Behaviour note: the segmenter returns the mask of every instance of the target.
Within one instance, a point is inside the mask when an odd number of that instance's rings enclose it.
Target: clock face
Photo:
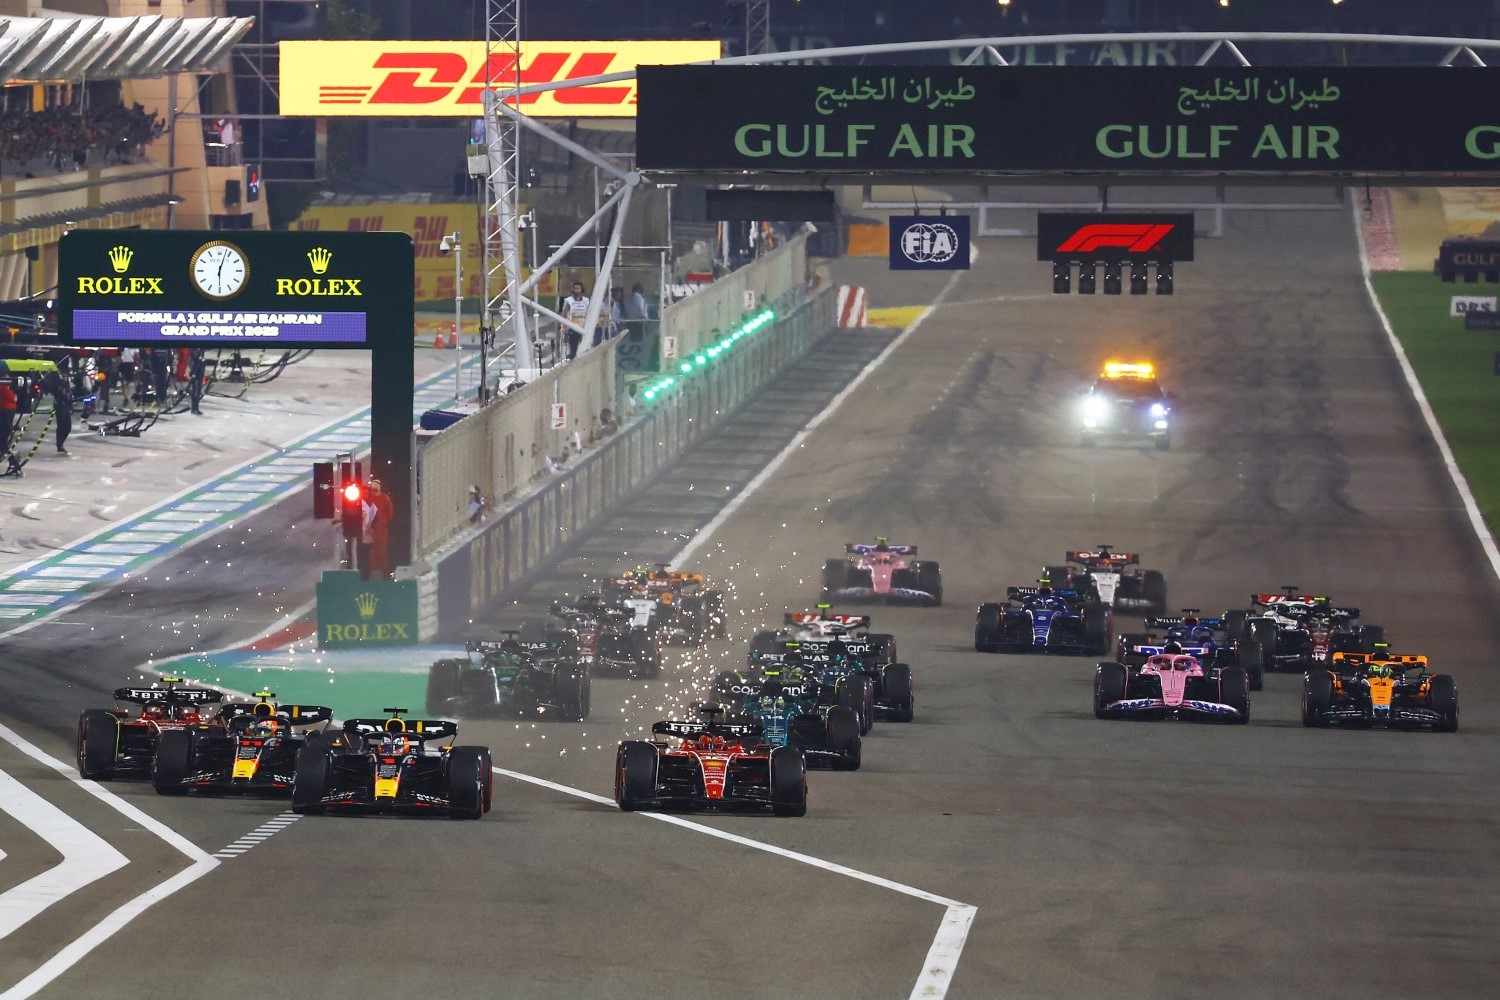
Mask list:
[[[229,242],[215,241],[204,245],[194,255],[190,264],[191,276],[198,289],[207,297],[220,300],[232,298],[242,290],[248,278],[249,266],[243,251]]]

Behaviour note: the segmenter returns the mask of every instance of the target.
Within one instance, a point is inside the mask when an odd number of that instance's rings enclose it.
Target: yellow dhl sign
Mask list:
[[[484,41],[413,41],[311,40],[280,42],[280,114],[288,116],[345,117],[482,117],[482,93],[491,80],[503,86],[547,84],[633,70],[642,65],[672,65],[717,60],[722,51],[718,40],[640,41],[527,41],[520,43],[519,60],[513,52],[497,49],[487,55]],[[534,117],[635,117],[637,88],[634,79],[519,96],[519,109]]]

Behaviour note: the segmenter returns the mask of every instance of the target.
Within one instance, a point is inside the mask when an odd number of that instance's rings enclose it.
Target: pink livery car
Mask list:
[[[925,606],[942,605],[942,585],[939,564],[933,561],[916,559],[918,549],[913,545],[891,545],[885,537],[877,537],[875,544],[845,544],[845,558],[825,561],[822,580],[822,595],[825,602],[863,602]]]
[[[1250,712],[1247,676],[1243,668],[1228,661],[1205,668],[1199,658],[1182,652],[1170,642],[1163,650],[1136,666],[1110,661],[1097,664],[1094,686],[1094,706],[1096,718],[1107,719],[1130,717],[1193,719],[1240,724],[1248,723]]]

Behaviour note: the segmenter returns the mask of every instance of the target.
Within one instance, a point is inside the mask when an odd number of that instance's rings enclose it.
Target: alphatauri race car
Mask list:
[[[1023,652],[1106,655],[1110,649],[1113,626],[1111,609],[1075,591],[1058,590],[1044,584],[1038,587],[1008,587],[1004,603],[985,603],[978,608],[974,637],[975,650],[983,652]]]
[[[1238,664],[1245,668],[1250,690],[1262,690],[1264,673],[1260,657],[1254,656],[1246,663],[1241,663],[1237,643],[1229,638],[1222,619],[1200,617],[1198,609],[1185,608],[1179,617],[1152,616],[1144,619],[1145,627],[1153,631],[1148,633],[1122,634],[1118,641],[1118,659],[1127,664],[1140,664],[1150,656],[1160,653],[1167,643],[1177,643],[1182,652],[1196,657],[1204,662],[1222,666]]]
[[[919,551],[915,545],[891,545],[885,537],[877,537],[875,544],[845,544],[845,559],[826,560],[822,576],[822,595],[825,600],[840,602],[869,602],[923,606],[938,606],[942,604],[942,584],[940,566],[936,561],[915,559]]]
[[[1094,711],[1097,718],[1110,719],[1127,717],[1195,719],[1240,724],[1248,723],[1250,711],[1247,678],[1239,665],[1206,667],[1200,658],[1179,651],[1174,644],[1169,644],[1164,651],[1150,656],[1138,664],[1103,662],[1096,667],[1094,690]]]
[[[1252,609],[1226,611],[1223,620],[1229,638],[1238,643],[1242,662],[1260,661],[1264,671],[1285,670],[1304,672],[1317,665],[1328,666],[1334,652],[1373,652],[1385,638],[1382,626],[1362,624],[1359,608],[1333,606],[1329,597],[1299,595],[1297,587],[1283,586],[1280,594],[1251,594]]]
[[[305,746],[322,738],[322,731],[309,732],[304,728],[328,723],[333,711],[325,706],[276,704],[274,692],[256,692],[257,703],[224,705],[217,716],[218,725],[190,726],[162,731],[150,778],[159,795],[182,795],[188,792],[290,794],[298,755]]]
[[[1095,551],[1071,550],[1065,554],[1066,563],[1044,567],[1043,577],[1055,588],[1096,595],[1101,602],[1122,612],[1129,611],[1161,614],[1165,612],[1166,586],[1163,574],[1156,570],[1143,570],[1138,567],[1138,554],[1113,552],[1111,546],[1100,544]]]
[[[1303,723],[1310,727],[1323,727],[1335,724],[1362,727],[1415,728],[1428,727],[1437,732],[1454,732],[1458,729],[1459,713],[1457,686],[1452,675],[1428,673],[1428,658],[1424,655],[1393,655],[1381,648],[1372,654],[1337,652],[1332,655],[1330,666],[1310,668],[1304,676],[1302,699]]]
[[[591,673],[588,665],[578,660],[576,634],[567,629],[543,630],[527,639],[527,630],[503,633],[506,639],[468,642],[466,659],[439,659],[429,670],[426,701],[428,713],[436,716],[534,715],[578,722],[587,719],[591,703]]]
[[[135,717],[121,709],[89,709],[81,713],[77,733],[77,762],[80,775],[88,779],[101,779],[128,773],[148,775],[154,763],[161,734],[168,731],[209,724],[209,720],[200,710],[205,706],[223,702],[224,693],[211,689],[183,687],[181,678],[164,677],[163,687],[119,688],[113,692],[114,701],[138,704],[141,710]]]

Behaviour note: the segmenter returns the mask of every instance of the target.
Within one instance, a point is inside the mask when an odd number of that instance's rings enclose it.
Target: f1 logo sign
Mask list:
[[[1083,225],[1057,247],[1057,254],[1090,253],[1105,248],[1114,248],[1129,254],[1142,254],[1155,249],[1176,226],[1169,224],[1096,224]]]
[[[1186,262],[1193,260],[1194,242],[1194,216],[1190,213],[1038,213],[1037,259],[1045,261],[1061,260],[1106,262],[1145,261],[1160,263]]]

